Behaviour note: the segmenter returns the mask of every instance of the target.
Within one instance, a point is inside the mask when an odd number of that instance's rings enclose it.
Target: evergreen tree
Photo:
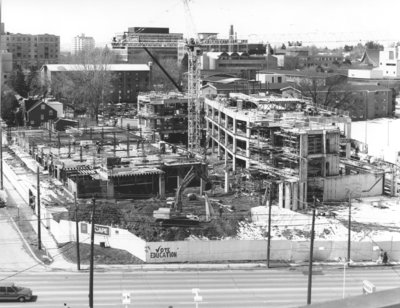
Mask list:
[[[17,69],[12,72],[9,85],[15,92],[21,96],[26,98],[28,95],[28,88],[25,81],[25,76],[21,68],[19,66]]]
[[[16,125],[16,119],[15,114],[18,109],[19,105],[14,93],[8,86],[4,86],[4,88],[1,95],[1,104],[2,102],[1,115],[2,119],[8,124],[6,125],[12,126]]]

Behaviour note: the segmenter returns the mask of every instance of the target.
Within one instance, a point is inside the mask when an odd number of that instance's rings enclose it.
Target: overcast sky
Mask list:
[[[312,41],[320,45],[325,41],[332,44],[344,45],[348,39],[354,41],[370,39],[382,41],[400,39],[399,14],[400,0],[230,0],[190,0],[189,4],[193,23],[197,32],[219,32],[221,39],[228,36],[229,26],[233,24],[238,37],[255,41],[273,42],[293,40]],[[2,0],[2,20],[5,24],[5,30],[14,33],[26,33],[35,34],[48,33],[61,36],[61,49],[70,48],[74,36],[84,33],[95,38],[97,45],[104,46],[117,33],[126,32],[128,27],[138,26],[169,27],[171,32],[188,33],[188,15],[184,9],[183,0]]]

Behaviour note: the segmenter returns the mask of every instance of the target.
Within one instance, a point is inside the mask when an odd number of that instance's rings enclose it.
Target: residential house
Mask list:
[[[39,101],[34,104],[30,108],[26,110],[25,119],[25,125],[28,126],[34,127],[38,127],[47,122],[56,120],[58,116],[57,113],[56,109],[52,107],[44,101]]]

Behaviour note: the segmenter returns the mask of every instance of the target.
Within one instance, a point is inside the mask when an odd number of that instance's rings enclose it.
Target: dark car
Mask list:
[[[0,208],[6,207],[6,203],[2,200],[0,198]]]
[[[14,283],[8,282],[0,282],[0,300],[4,301],[12,301],[17,300],[15,301],[23,302],[28,301],[32,299],[32,290],[28,288],[16,286]]]

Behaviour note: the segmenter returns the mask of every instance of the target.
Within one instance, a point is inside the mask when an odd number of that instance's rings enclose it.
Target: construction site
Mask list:
[[[189,151],[182,137],[178,143],[165,142],[185,133],[181,121],[188,118],[186,100],[173,94],[144,93],[139,98],[138,122],[136,126],[90,127],[75,127],[60,133],[49,128],[8,130],[7,137],[10,149],[18,148],[39,164],[41,177],[61,182],[66,199],[42,197],[42,206],[65,207],[70,211],[69,217],[73,217],[73,196],[75,195],[83,207],[90,207],[90,199],[95,198],[105,208],[112,209],[101,223],[112,222],[147,240],[180,240],[192,237],[218,239],[237,236],[241,224],[261,220],[255,208],[271,204],[274,208],[306,213],[311,202],[346,202],[351,194],[358,197],[379,196],[383,194],[388,175],[385,169],[364,161],[351,159],[350,121],[347,116],[316,108],[307,100],[282,98],[277,96],[233,94],[228,98],[206,97],[202,102],[203,116],[197,147]],[[35,196],[37,187],[33,182],[32,191]],[[261,221],[267,217],[264,212]]]
[[[201,63],[202,47],[198,40],[190,39],[185,43],[188,56],[187,87],[185,93],[152,54],[147,45],[136,42],[127,35],[123,42],[115,41],[112,46],[143,48],[176,87],[177,93],[154,92],[139,93],[137,101],[137,116],[132,124],[125,125],[122,118],[111,127],[80,124],[61,132],[49,125],[40,129],[9,129],[7,137],[11,148],[15,146],[29,154],[41,167],[41,173],[61,182],[68,198],[63,205],[55,200],[46,200],[69,208],[69,217],[73,217],[73,209],[69,205],[73,196],[80,200],[95,199],[111,210],[113,224],[123,227],[147,241],[180,240],[193,236],[217,239],[236,236],[241,222],[251,222],[256,219],[254,208],[261,206],[306,213],[310,207],[330,202],[346,202],[353,197],[359,198],[395,194],[398,170],[384,165],[372,164],[359,158],[351,138],[351,119],[344,111],[316,106],[309,98],[285,98],[277,94],[261,93],[247,95],[240,93],[201,96]],[[105,224],[111,220],[109,216],[105,221],[98,221]],[[39,195],[37,184],[33,194]]]

